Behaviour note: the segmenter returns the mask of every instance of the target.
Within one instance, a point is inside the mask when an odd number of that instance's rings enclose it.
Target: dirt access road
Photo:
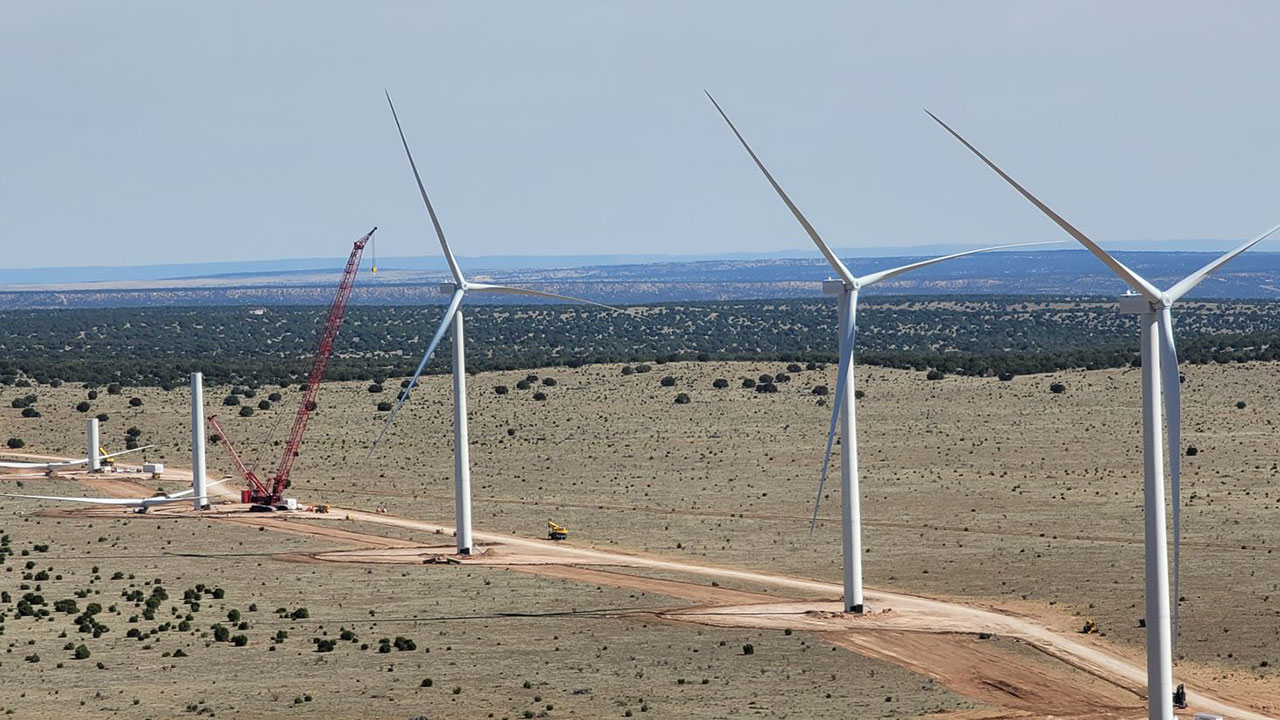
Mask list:
[[[199,517],[182,506],[152,511],[166,516],[214,518],[341,542],[356,548],[281,557],[304,562],[420,564],[435,561],[491,566],[590,583],[657,592],[695,602],[697,606],[641,614],[666,621],[714,626],[808,631],[837,646],[929,675],[971,698],[1009,711],[983,717],[1134,718],[1145,717],[1145,669],[1141,658],[1129,657],[1097,638],[1075,635],[1062,618],[1036,617],[1011,610],[873,590],[866,596],[872,612],[858,617],[841,612],[839,585],[775,573],[715,566],[642,554],[608,550],[486,532],[474,533],[480,553],[459,559],[447,543],[422,544],[339,527],[349,521],[398,528],[444,539],[453,535],[450,526],[336,506],[328,516],[250,514],[241,506],[223,506]],[[1215,676],[1201,671],[1194,680],[1200,691],[1188,690],[1191,709],[1246,720],[1274,718],[1280,699],[1256,697],[1254,692],[1214,682]],[[83,476],[87,485],[112,496],[146,495],[149,489],[127,477]],[[780,588],[796,600],[717,586],[718,580]],[[642,576],[626,569],[706,577],[711,584]],[[118,514],[119,509],[55,510],[61,517]],[[1038,651],[1039,657],[1029,657],[1007,643],[1014,640]],[[190,476],[179,471],[170,480]]]

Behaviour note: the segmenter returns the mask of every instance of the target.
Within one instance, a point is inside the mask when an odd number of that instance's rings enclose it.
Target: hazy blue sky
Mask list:
[[[459,255],[725,251],[810,247],[701,93],[710,88],[821,232],[841,247],[1058,239],[1059,232],[926,118],[921,108],[934,110],[1102,244],[1128,240],[1244,237],[1280,221],[1280,145],[1277,141],[1280,4],[1269,2],[510,2],[72,2],[3,0],[0,10],[0,266],[230,260],[346,254],[350,241],[377,223],[380,256],[437,253],[381,94],[390,88],[447,232]]]

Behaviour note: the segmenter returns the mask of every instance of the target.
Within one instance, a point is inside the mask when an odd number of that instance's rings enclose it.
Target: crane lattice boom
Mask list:
[[[268,487],[242,462],[231,441],[212,415],[207,418],[218,433],[237,470],[249,485],[247,492],[249,503],[276,506],[282,504],[282,494],[290,484],[290,473],[309,419],[316,408],[316,398],[349,300],[364,248],[376,231],[376,227],[354,243],[336,294],[332,302],[319,338],[313,363],[303,390],[303,395],[278,468]]]

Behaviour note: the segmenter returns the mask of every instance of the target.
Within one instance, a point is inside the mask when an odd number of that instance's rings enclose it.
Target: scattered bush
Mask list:
[[[792,379],[790,376],[784,373],[780,373],[774,376],[774,383],[783,383],[788,382]]]
[[[1240,401],[1236,403],[1236,408],[1239,409],[1245,409],[1247,406],[1245,402],[1244,401]]]
[[[39,412],[33,408],[27,407],[23,409],[21,415],[24,418],[37,418],[41,416]]]
[[[390,401],[379,401],[376,405],[377,410],[381,412],[391,411],[393,405]]]
[[[689,404],[691,401],[689,395],[685,393],[679,393],[676,397],[674,402],[677,404]]]
[[[1004,371],[1006,372],[1001,372],[998,376],[999,381],[1007,382],[1013,380],[1015,376],[1012,372]]]
[[[232,637],[231,640],[232,644],[237,647],[242,647],[247,645],[248,639],[246,635],[241,634]]]
[[[74,655],[75,659],[80,660],[88,659],[92,654],[86,645],[81,644],[75,648]]]
[[[1055,382],[1051,384],[1049,388],[1051,393],[1058,394],[1065,393],[1066,387],[1064,384]]]
[[[526,390],[531,387],[531,383],[525,380],[521,380],[516,383],[516,388],[519,390]]]
[[[240,404],[240,400],[239,396],[235,395],[229,395],[224,398],[223,403],[224,406],[235,406]]]
[[[110,383],[107,388],[108,394],[113,395],[119,395],[122,391],[122,386],[118,383]]]
[[[769,374],[761,374],[757,380],[759,384],[768,384],[774,382],[774,377]]]
[[[544,401],[547,399],[547,395],[540,391],[534,393],[532,397],[536,401]]]
[[[1198,455],[1198,450],[1196,446],[1188,446],[1186,449],[1185,454],[1189,457]]]
[[[666,387],[673,387],[676,383],[676,379],[672,376],[664,376],[660,381],[661,386]]]
[[[635,372],[640,373],[646,373],[650,372],[652,368],[647,364],[640,364],[635,367]]]
[[[775,393],[779,391],[776,385],[772,383],[763,383],[755,385],[756,393]]]
[[[88,400],[92,401],[97,399],[99,394],[96,390],[90,390],[87,394]]]
[[[828,386],[822,385],[817,385],[812,390],[812,394],[818,396],[825,396],[829,394]]]
[[[214,640],[218,642],[225,642],[229,640],[230,636],[230,632],[227,627],[219,623],[212,626]]]
[[[100,423],[106,423],[109,419],[109,414],[105,413],[99,413],[96,417]]]
[[[867,395],[864,391],[860,389],[856,389],[854,394],[856,399],[862,399]]]
[[[265,411],[270,410],[273,404],[268,400],[265,399],[258,402],[258,409]]]
[[[621,375],[628,376],[634,374],[635,370],[630,366],[623,366],[621,369]]]
[[[503,385],[499,385],[494,387],[495,394],[500,395],[504,395],[508,394],[509,390],[507,386]]]
[[[752,644],[748,643],[742,646],[743,655],[754,655],[754,648]]]
[[[282,395],[278,392],[273,392],[269,394],[267,399],[271,402],[278,402],[282,400]]]
[[[928,371],[926,376],[927,380],[934,381],[943,379],[945,377],[944,373],[936,369],[932,369]]]
[[[132,407],[138,407],[144,404],[141,398],[136,396],[129,399],[129,405]]]
[[[367,389],[368,393],[382,393],[384,390],[383,385],[375,383],[369,385]]]
[[[75,409],[79,412],[84,413],[88,412],[91,407],[90,403],[86,401],[82,401],[77,404]]]
[[[797,364],[793,363],[787,366],[787,372],[792,373],[796,373],[801,372],[801,366]]]
[[[742,381],[742,387],[748,389],[756,387],[756,380],[749,378],[744,378]]]
[[[556,386],[557,382],[555,378],[551,377],[546,377],[541,380],[543,386],[552,387]]]
[[[246,405],[241,407],[238,413],[240,417],[248,417],[253,416],[255,412],[253,407]]]
[[[727,388],[729,384],[727,379],[721,378],[717,378],[712,382],[713,387],[717,389],[722,389]]]

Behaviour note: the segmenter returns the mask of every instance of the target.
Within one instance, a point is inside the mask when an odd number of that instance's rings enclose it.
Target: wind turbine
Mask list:
[[[401,393],[370,450],[370,456],[386,434],[399,411],[407,401],[429,361],[450,326],[453,330],[453,367],[456,539],[457,553],[466,555],[472,552],[471,500],[466,394],[465,349],[463,319],[460,303],[468,292],[482,292],[521,295],[593,305],[621,313],[618,308],[582,299],[518,287],[470,282],[466,280],[445,238],[442,228],[418,171],[391,99],[387,92],[387,99],[418,188],[444,255],[454,282],[441,284],[440,291],[452,295],[440,323],[411,379]]]
[[[856,426],[856,396],[852,369],[858,294],[861,289],[908,272],[948,260],[975,254],[1017,247],[1058,243],[1021,243],[965,251],[879,271],[858,277],[837,257],[769,172],[721,107],[708,92],[708,97],[774,190],[824,256],[839,278],[823,283],[823,293],[837,296],[839,319],[839,358],[836,389],[820,480],[811,525],[813,532],[826,479],[838,421],[843,439],[841,451],[842,550],[843,564],[844,608],[846,612],[863,613],[865,609],[863,587],[860,499]]]
[[[1145,600],[1149,720],[1172,720],[1173,712],[1172,650],[1177,633],[1177,599],[1179,595],[1180,542],[1180,498],[1181,416],[1180,377],[1171,310],[1176,302],[1222,266],[1280,229],[1280,224],[1228,252],[1163,291],[1124,265],[1033,195],[939,118],[928,112],[931,117],[1032,204],[1109,267],[1132,289],[1119,299],[1119,313],[1138,315],[1141,334],[1144,464]],[[1174,551],[1172,630],[1171,623],[1167,537],[1164,488],[1164,445],[1161,402],[1163,396],[1167,416]]]

